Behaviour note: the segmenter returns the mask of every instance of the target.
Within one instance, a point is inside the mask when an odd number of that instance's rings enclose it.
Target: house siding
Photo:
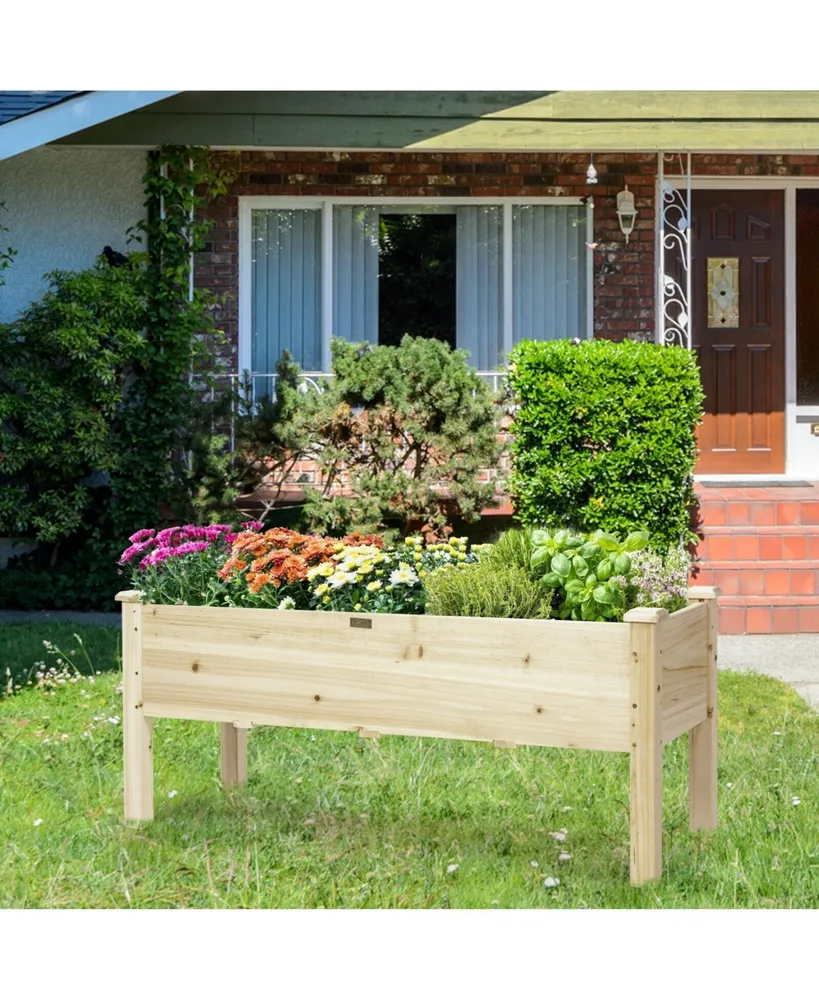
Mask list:
[[[4,246],[9,245],[17,251],[11,267],[4,273],[6,284],[0,288],[0,322],[8,322],[47,289],[45,274],[55,269],[79,270],[91,267],[106,243],[121,251],[126,250],[126,231],[144,216],[143,176],[146,169],[146,154],[138,150],[106,150],[42,147],[0,162],[0,203],[6,203],[0,220],[10,231],[2,234]]]

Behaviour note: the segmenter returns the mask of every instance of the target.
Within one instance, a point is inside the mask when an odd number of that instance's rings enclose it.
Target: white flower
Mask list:
[[[108,717],[106,721],[112,725],[118,725],[120,721],[119,717],[115,716]]]
[[[567,862],[572,860],[572,854],[565,852],[560,852],[558,859],[559,862]]]
[[[561,842],[565,840],[567,831],[564,829],[558,832],[552,832],[548,833],[549,836],[558,841]]]
[[[792,800],[793,807],[794,806],[798,806],[801,804],[801,800],[798,796],[794,796]]]
[[[560,879],[558,878],[549,876],[543,880],[543,884],[545,888],[554,888],[560,884]]]
[[[563,806],[561,811],[564,812],[568,812],[572,811],[572,807],[570,806]]]
[[[536,860],[532,860],[531,862],[530,860],[530,866],[534,868],[536,868],[538,867],[538,863]]]
[[[452,874],[459,870],[459,864],[451,864],[447,866],[447,874]]]
[[[309,582],[313,582],[317,578],[323,575],[322,566],[320,565],[318,566],[314,566],[309,568],[306,575]]]
[[[174,790],[169,791],[167,796],[170,800],[171,799],[177,795],[178,791],[174,789]]]
[[[41,818],[37,818],[33,823],[33,827],[37,827],[43,823],[43,819]]]
[[[287,610],[295,608],[295,600],[291,597],[284,597],[277,607],[278,610]]]
[[[782,734],[782,732],[778,731],[774,731],[773,734],[775,736],[781,736]]]
[[[382,588],[382,582],[378,580],[374,580],[368,584],[366,588],[368,592],[375,592]]]
[[[356,583],[356,576],[354,573],[339,571],[330,576],[327,581],[332,589],[337,589],[343,586]]]
[[[729,782],[725,785],[728,789],[732,789],[734,787],[733,784],[734,783]]]
[[[419,578],[415,572],[408,567],[404,568],[403,567],[391,572],[390,577],[390,583],[394,586],[401,584],[410,586],[418,582]]]

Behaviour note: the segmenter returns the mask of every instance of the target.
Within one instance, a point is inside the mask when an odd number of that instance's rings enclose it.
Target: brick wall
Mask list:
[[[655,286],[654,241],[654,195],[657,163],[655,154],[595,154],[598,185],[585,184],[589,157],[582,154],[470,152],[464,153],[394,152],[252,151],[214,154],[215,158],[239,172],[228,193],[209,206],[204,214],[213,221],[206,250],[195,261],[195,284],[226,298],[215,318],[229,339],[226,360],[234,372],[238,366],[238,198],[247,195],[321,196],[414,197],[481,197],[594,196],[594,327],[596,337],[653,339]],[[819,176],[818,156],[712,154],[693,157],[692,170],[695,175]],[[634,195],[639,214],[629,244],[625,243],[616,215],[615,196],[627,184]],[[678,173],[681,161],[669,160],[665,172]],[[297,471],[313,480],[312,465]]]
[[[657,158],[650,154],[602,154],[595,157],[598,185],[586,186],[587,155],[570,154],[506,153],[286,152],[245,151],[238,154],[214,154],[239,173],[228,194],[213,202],[206,213],[213,223],[206,252],[196,256],[196,285],[230,297],[216,317],[232,345],[230,360],[237,365],[238,325],[238,198],[244,195],[324,196],[411,197],[491,197],[594,196],[594,240],[599,244],[594,254],[594,302],[596,335],[620,338],[626,334],[648,340],[653,336],[654,268],[653,196]],[[640,212],[630,243],[626,245],[615,213],[615,196],[628,183]]]

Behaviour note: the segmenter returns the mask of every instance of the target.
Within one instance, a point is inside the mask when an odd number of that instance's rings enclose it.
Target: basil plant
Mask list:
[[[531,567],[546,586],[554,590],[560,603],[558,609],[559,618],[589,621],[605,621],[621,617],[626,608],[626,592],[632,572],[632,565],[629,553],[643,549],[648,541],[648,531],[632,531],[623,542],[614,535],[600,530],[588,535],[575,534],[565,529],[551,530],[537,529],[532,532]]]

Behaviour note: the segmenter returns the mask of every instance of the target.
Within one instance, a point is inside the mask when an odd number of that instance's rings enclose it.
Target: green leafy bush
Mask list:
[[[405,336],[398,347],[355,344],[339,340],[333,342],[332,368],[336,376],[325,385],[316,414],[315,448],[323,479],[322,489],[306,488],[305,513],[312,530],[336,534],[354,530],[402,535],[418,524],[428,540],[444,536],[447,523],[454,515],[471,524],[479,519],[481,508],[492,503],[493,484],[479,482],[480,469],[494,467],[502,447],[498,440],[499,408],[492,390],[467,363],[467,353],[437,340]]]
[[[511,351],[509,381],[517,408],[512,434],[513,471],[507,484],[519,518],[526,524],[570,528],[584,533],[595,529],[625,533],[637,529],[648,529],[652,546],[661,551],[690,537],[690,507],[694,504],[693,469],[696,457],[695,428],[702,415],[703,394],[695,356],[686,349],[625,341],[619,344],[598,339],[577,345],[565,341],[520,343]]]
[[[473,617],[546,619],[551,616],[552,592],[534,579],[531,572],[514,564],[504,565],[491,559],[483,559],[463,568],[447,567],[431,572],[426,581],[426,613],[433,615]]]
[[[559,603],[559,618],[590,621],[602,621],[620,618],[627,607],[628,586],[633,570],[630,554],[644,548],[648,541],[647,532],[633,532],[623,541],[610,534],[599,531],[587,536],[575,534],[564,529],[553,531],[542,529],[532,532],[532,568],[541,575],[544,584],[554,589]]]

